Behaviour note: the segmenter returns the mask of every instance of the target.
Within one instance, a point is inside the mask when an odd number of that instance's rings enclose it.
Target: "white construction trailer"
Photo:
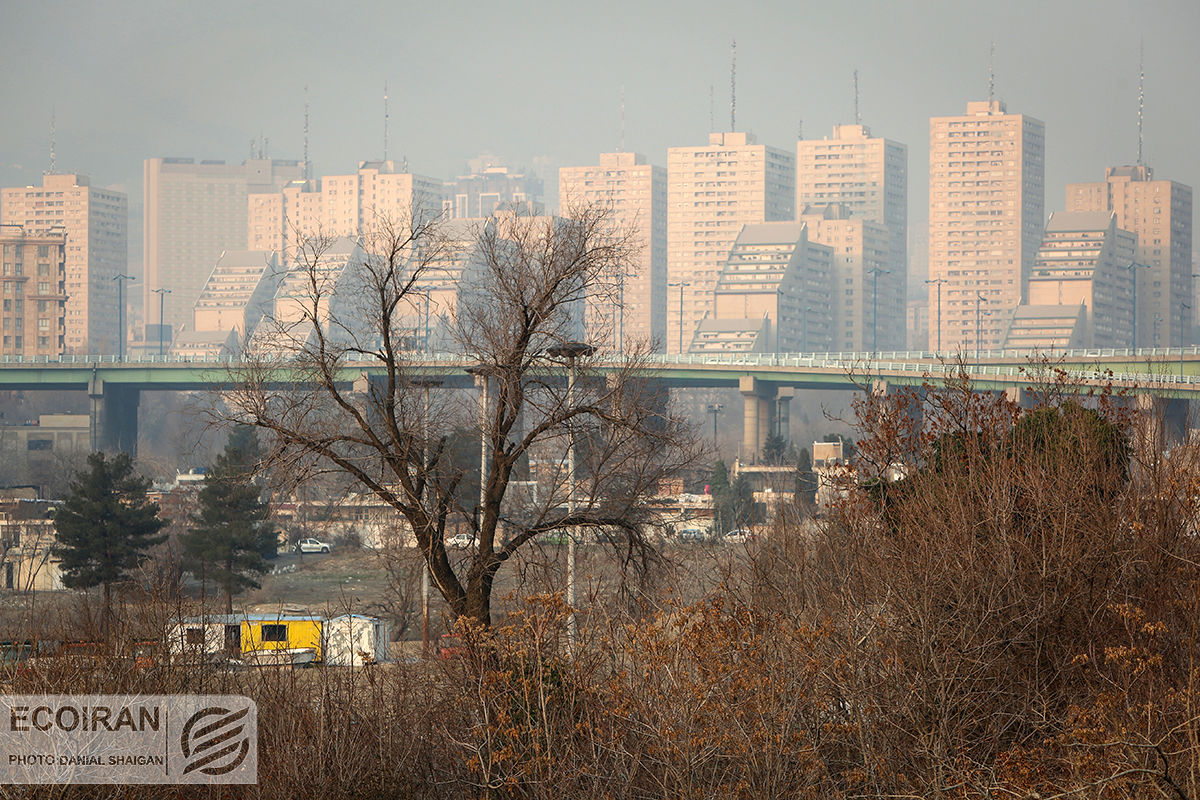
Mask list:
[[[390,627],[387,622],[378,618],[359,614],[345,614],[326,619],[323,628],[323,651],[325,664],[335,666],[358,666],[387,660],[390,635]]]

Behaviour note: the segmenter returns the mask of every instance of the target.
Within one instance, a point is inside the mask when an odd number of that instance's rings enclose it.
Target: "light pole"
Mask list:
[[[1153,321],[1153,348],[1157,349],[1159,341],[1159,330],[1160,324],[1163,320],[1160,314],[1156,314]]]
[[[683,331],[684,327],[683,314],[684,295],[683,288],[692,286],[691,282],[682,281],[667,284],[669,288],[679,287],[679,333],[678,335],[679,347],[678,351],[681,356],[683,353]]]
[[[880,274],[890,274],[890,270],[878,268],[873,268],[867,272],[873,276],[873,320],[872,324],[873,328],[872,343],[872,356],[876,355],[877,349],[877,290],[878,278]]]
[[[714,404],[707,404],[706,409],[707,413],[711,414],[713,419],[713,439],[714,451],[717,451],[717,416],[724,411],[724,404],[716,403]]]
[[[1180,323],[1181,327],[1180,350],[1180,358],[1179,362],[1180,370],[1180,377],[1182,380],[1184,373],[1184,364],[1183,351],[1184,353],[1183,336],[1185,312],[1193,307],[1189,304],[1181,301],[1180,306]]]
[[[805,306],[802,310],[802,326],[801,349],[803,353],[809,345],[807,335],[807,319],[809,312],[811,312],[811,306]]]
[[[1137,309],[1138,283],[1137,279],[1138,269],[1142,267],[1151,268],[1152,264],[1140,264],[1136,262],[1131,262],[1123,268],[1130,271],[1132,275],[1132,314],[1133,318],[1132,339],[1132,349],[1136,351],[1137,347],[1138,321]]]
[[[165,295],[171,293],[170,288],[160,287],[151,291],[159,295],[160,299],[160,303],[159,350],[160,360],[164,355],[164,317]]]
[[[942,320],[941,317],[941,310],[942,306],[941,301],[941,290],[942,284],[949,282],[944,278],[925,280],[925,284],[936,284],[937,288],[937,348],[935,352],[940,353],[942,348],[941,327]]]
[[[990,302],[978,291],[975,303],[976,327],[976,363],[977,369],[980,365],[981,322],[981,303]]]
[[[574,609],[576,600],[576,550],[577,526],[572,524],[568,538],[567,589],[566,599],[569,610],[567,633],[569,652],[574,653],[576,637],[576,621]],[[595,351],[594,346],[580,342],[569,342],[549,349],[550,356],[567,360],[568,366],[568,379],[566,401],[567,413],[574,409],[574,396],[577,362],[578,358],[592,355]],[[576,505],[576,471],[574,434],[568,430],[568,519],[573,519]]]
[[[123,292],[124,282],[136,280],[134,277],[122,273],[116,275],[111,279],[117,281],[118,289],[118,356],[120,360],[124,360],[125,350],[125,312],[123,296]]]
[[[431,477],[428,473],[429,443],[430,389],[442,385],[442,381],[435,379],[421,379],[413,381],[414,385],[423,388],[424,396],[422,422],[422,465],[420,473],[423,477],[422,501],[426,509],[426,513],[428,517],[428,489]],[[430,545],[424,556],[425,563],[422,572],[421,590],[422,624],[422,658],[428,658],[429,652],[430,567],[429,563],[432,550],[432,537],[436,529],[429,531]]]

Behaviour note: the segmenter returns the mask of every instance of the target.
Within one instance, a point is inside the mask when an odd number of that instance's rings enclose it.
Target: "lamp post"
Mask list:
[[[980,365],[981,322],[981,303],[990,302],[978,291],[975,303],[976,327],[976,363],[977,369]]]
[[[937,278],[924,281],[927,284],[936,284],[937,288],[937,348],[935,352],[940,353],[942,348],[942,342],[941,333],[942,329],[941,308],[942,284],[949,282],[944,278]]]
[[[683,353],[683,331],[684,327],[683,312],[683,306],[684,302],[683,295],[683,289],[692,285],[691,282],[682,281],[667,284],[669,288],[679,287],[679,332],[678,336],[679,346],[678,351],[681,356]]]
[[[151,290],[160,296],[160,302],[159,347],[160,360],[164,355],[164,317],[165,295],[171,293],[170,288],[161,287]]]
[[[716,403],[714,404],[707,404],[706,409],[707,413],[711,414],[713,419],[713,439],[714,451],[717,450],[717,416],[724,411],[724,404]]]
[[[125,350],[125,312],[123,294],[124,282],[137,280],[132,276],[121,273],[113,276],[112,280],[117,281],[118,289],[118,331],[117,354],[120,360],[124,360]]]
[[[1137,301],[1138,291],[1137,270],[1142,267],[1151,268],[1152,264],[1140,264],[1136,262],[1131,262],[1123,268],[1130,271],[1132,275],[1132,314],[1133,318],[1132,337],[1132,349],[1136,351],[1137,347],[1138,329]]]
[[[574,396],[578,358],[592,355],[595,351],[594,346],[581,342],[569,342],[549,349],[550,356],[565,359],[568,364],[568,379],[566,401],[568,414],[574,406]],[[576,637],[576,620],[574,610],[576,599],[576,548],[577,526],[572,525],[568,538],[567,589],[566,598],[569,609],[567,632],[569,652],[574,653]],[[568,518],[574,518],[576,503],[576,468],[574,435],[568,430]]]
[[[422,420],[422,463],[421,472],[423,479],[422,503],[429,509],[428,492],[430,477],[427,473],[429,456],[429,435],[430,389],[442,385],[442,381],[435,379],[419,379],[412,382],[423,389],[424,396]],[[428,658],[430,641],[429,632],[430,580],[429,554],[433,551],[431,540],[429,553],[425,553],[425,560],[421,583],[422,633],[422,658]],[[431,529],[430,537],[435,533]]]
[[[1181,301],[1180,306],[1180,323],[1181,327],[1180,350],[1179,367],[1180,365],[1180,378],[1182,379],[1184,375],[1184,360],[1183,356],[1184,352],[1183,337],[1185,311],[1193,308],[1190,304]]]
[[[807,320],[809,312],[811,312],[811,306],[805,306],[802,310],[802,326],[801,349],[803,353],[809,345],[807,335]],[[806,352],[812,352],[810,350]]]
[[[877,349],[877,290],[878,278],[880,274],[890,274],[890,270],[878,268],[873,268],[867,272],[873,276],[873,320],[872,325],[873,329],[872,342],[872,356],[876,355]]]

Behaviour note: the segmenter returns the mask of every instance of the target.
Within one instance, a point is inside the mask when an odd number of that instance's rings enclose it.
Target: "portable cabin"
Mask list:
[[[242,621],[241,638],[242,653],[246,655],[268,651],[287,651],[312,650],[318,662],[322,657],[322,619],[318,616],[290,614],[247,615]]]
[[[327,665],[355,666],[387,660],[390,635],[390,627],[387,622],[378,618],[359,614],[344,614],[327,619],[324,623],[324,660]]]
[[[186,656],[205,657],[217,654],[225,654],[236,657],[241,656],[242,644],[242,618],[238,616],[221,615],[183,618],[170,627],[167,638],[167,651],[174,656]]]

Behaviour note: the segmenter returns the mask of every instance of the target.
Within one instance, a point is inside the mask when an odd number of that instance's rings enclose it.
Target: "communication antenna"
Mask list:
[[[311,180],[311,165],[309,159],[309,100],[308,85],[306,84],[304,88],[304,121],[303,156],[305,167],[305,180]]]
[[[388,123],[389,119],[388,106],[388,86],[385,80],[383,100],[384,119],[383,134],[383,161],[387,161],[388,153]]]
[[[1137,166],[1144,166],[1144,137],[1143,132],[1144,110],[1144,42],[1139,42],[1139,54],[1138,127],[1138,151]]]
[[[52,105],[52,114],[50,124],[49,159],[49,170],[47,174],[54,174],[56,169],[56,109]]]
[[[803,120],[802,118],[798,121],[797,130],[797,140],[803,140]]]
[[[625,87],[623,83],[620,88],[621,96],[621,118],[620,141],[620,151],[624,153],[625,147],[626,119],[625,112]]]
[[[995,44],[993,40],[990,47],[989,64],[988,99],[989,111],[994,98],[995,72],[994,68]]]
[[[712,132],[716,130],[715,125],[715,115],[714,86],[710,82],[709,101],[710,108],[709,111],[709,131]]]
[[[862,125],[859,100],[860,96],[859,89],[859,74],[857,68],[853,72],[854,111],[855,125]]]
[[[730,109],[730,132],[736,131],[736,39],[731,39],[731,86]]]

